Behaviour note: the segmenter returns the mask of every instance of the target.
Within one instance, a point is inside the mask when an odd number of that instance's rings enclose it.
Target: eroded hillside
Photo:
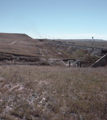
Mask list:
[[[100,52],[98,50],[97,52],[94,56],[94,54],[92,54],[92,48],[87,49],[86,47],[84,50],[84,48],[73,46],[69,46],[59,41],[56,41],[56,42],[52,40],[42,39],[43,40],[38,39],[34,39],[25,34],[14,34],[0,33],[0,64],[32,64],[39,65],[37,64],[46,65],[51,65],[54,63],[57,65],[60,64],[60,65],[64,65],[68,66],[68,63],[63,63],[66,62],[62,60],[66,59],[70,60],[80,60],[82,64],[82,66],[89,66],[97,60],[100,56]],[[58,59],[59,61],[58,63],[57,61]],[[50,60],[51,62],[52,64],[50,64]],[[56,63],[55,61],[56,60]],[[34,63],[31,63],[32,62]]]

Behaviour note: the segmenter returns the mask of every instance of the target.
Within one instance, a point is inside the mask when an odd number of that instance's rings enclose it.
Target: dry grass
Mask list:
[[[17,35],[11,34],[7,34],[2,37],[0,33],[0,52],[10,53],[15,54],[35,56],[38,56],[48,58],[53,57],[51,58],[55,57],[53,58],[58,58],[69,57],[65,55],[64,52],[66,50],[62,50],[64,49],[64,47],[60,47],[56,48],[58,47],[54,45],[49,45],[44,43],[46,42],[40,42],[39,40],[30,38],[26,34],[24,37],[22,33],[22,36],[21,34]],[[60,50],[62,54],[61,55],[59,54],[60,52]]]
[[[107,73],[107,68],[70,68],[64,67],[34,66],[0,66],[0,119],[3,120],[38,120],[106,120],[107,118]]]
[[[89,39],[85,40],[86,39],[82,40],[82,39],[77,40],[73,39],[75,40],[71,39],[73,40],[65,40],[64,43],[74,45],[83,46],[92,47],[92,39],[91,39],[87,40]],[[98,41],[99,40],[94,40],[94,47],[101,48],[107,48],[107,41],[106,40]],[[62,40],[62,42],[63,42],[63,41]]]
[[[74,42],[75,44],[76,45],[80,45],[90,47],[92,47],[92,40],[86,41],[82,41],[79,40]],[[94,39],[94,47],[103,48],[107,48],[107,41],[95,41]]]

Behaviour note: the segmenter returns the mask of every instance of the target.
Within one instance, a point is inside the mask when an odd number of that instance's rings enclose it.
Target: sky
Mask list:
[[[90,39],[94,36],[94,39],[102,39],[107,40],[107,0],[0,0],[0,32],[5,33],[25,33],[34,38],[39,38],[58,39]]]

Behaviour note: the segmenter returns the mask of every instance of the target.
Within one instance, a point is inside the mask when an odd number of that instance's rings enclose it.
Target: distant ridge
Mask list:
[[[0,33],[0,40],[11,40],[9,39],[14,40],[20,40],[29,39],[33,39],[31,37],[26,34],[22,33]]]
[[[59,40],[63,40],[64,42],[64,40],[69,41],[92,41],[92,39],[53,39],[59,41]],[[100,39],[94,39],[94,41],[104,41],[106,40]]]

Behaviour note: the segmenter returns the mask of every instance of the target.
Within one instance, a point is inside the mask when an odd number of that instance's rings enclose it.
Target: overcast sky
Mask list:
[[[25,33],[29,35],[34,38],[63,38],[80,39],[90,39],[93,37],[96,39],[103,39],[107,40],[107,0],[0,0],[0,32],[13,33]]]

